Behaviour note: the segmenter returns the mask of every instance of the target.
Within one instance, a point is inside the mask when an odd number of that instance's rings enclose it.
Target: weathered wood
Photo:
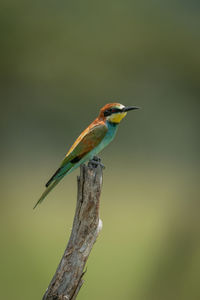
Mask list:
[[[78,177],[78,191],[77,202],[71,235],[66,249],[54,276],[47,289],[43,297],[43,300],[75,300],[78,293],[83,283],[84,268],[92,248],[102,227],[102,223],[99,217],[99,205],[102,182],[102,167],[98,165],[89,164],[89,166],[83,165],[80,168],[80,177]]]

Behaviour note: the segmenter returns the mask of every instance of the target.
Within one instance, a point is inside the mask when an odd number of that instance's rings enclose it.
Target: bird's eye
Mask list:
[[[113,113],[117,113],[121,111],[119,108],[114,108],[110,111]]]

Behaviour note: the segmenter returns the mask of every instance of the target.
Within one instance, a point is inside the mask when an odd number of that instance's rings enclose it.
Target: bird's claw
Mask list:
[[[105,169],[105,166],[101,163],[101,159],[99,157],[95,156],[90,160],[89,159],[88,166],[91,167],[97,167],[98,165],[103,169]]]

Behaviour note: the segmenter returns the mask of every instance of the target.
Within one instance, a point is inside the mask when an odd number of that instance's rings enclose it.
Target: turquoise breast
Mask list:
[[[107,121],[106,124],[108,128],[108,130],[105,136],[101,142],[96,148],[95,151],[96,149],[96,154],[98,153],[112,141],[115,136],[118,126],[119,125],[115,123],[111,123]]]

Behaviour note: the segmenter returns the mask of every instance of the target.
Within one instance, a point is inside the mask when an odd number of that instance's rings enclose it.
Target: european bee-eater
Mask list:
[[[60,166],[54,174],[49,180],[46,184],[46,189],[43,193],[38,201],[34,207],[35,208],[38,204],[42,202],[47,195],[59,182],[66,174],[68,174],[85,162],[93,158],[97,154],[112,141],[115,136],[118,126],[122,119],[126,116],[127,112],[131,110],[138,109],[138,107],[134,106],[126,107],[119,103],[109,103],[104,106],[100,111],[98,116],[80,135],[76,140],[67,153],[65,157]]]

